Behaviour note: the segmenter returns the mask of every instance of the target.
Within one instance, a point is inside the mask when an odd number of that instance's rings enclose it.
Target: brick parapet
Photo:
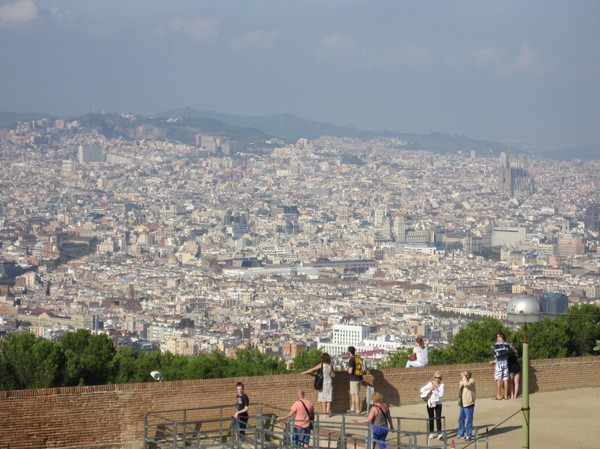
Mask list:
[[[252,404],[262,403],[286,410],[294,399],[296,389],[304,389],[309,399],[316,403],[317,393],[312,387],[312,377],[307,375],[290,374],[259,377],[212,379],[31,390],[0,391],[0,449],[73,448],[140,449],[142,445],[145,413],[153,411],[199,408],[222,405],[233,408],[236,381],[244,382]],[[365,384],[372,385],[394,406],[420,403],[418,391],[437,369],[443,374],[446,385],[445,402],[455,401],[458,391],[458,383],[461,371],[470,370],[475,378],[479,397],[490,397],[496,392],[492,376],[493,368],[486,364],[463,364],[420,368],[372,370],[365,378]],[[600,369],[600,356],[571,358],[535,360],[531,362],[530,383],[532,393],[588,387]],[[349,407],[348,374],[338,372],[334,381],[334,400],[332,408],[335,413],[342,413]],[[364,400],[365,388],[360,393]]]

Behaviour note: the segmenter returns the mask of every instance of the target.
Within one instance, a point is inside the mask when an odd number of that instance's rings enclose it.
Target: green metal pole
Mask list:
[[[522,449],[530,449],[530,430],[529,426],[530,420],[529,395],[529,360],[528,347],[527,326],[527,322],[524,325],[523,355],[522,380],[522,411],[523,415],[522,426]]]

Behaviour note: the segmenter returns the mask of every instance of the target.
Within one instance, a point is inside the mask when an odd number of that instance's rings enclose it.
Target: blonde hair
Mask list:
[[[437,371],[435,371],[433,375],[433,379],[438,378],[441,380],[442,380],[442,376],[441,372]]]
[[[377,392],[373,392],[371,396],[371,401],[374,403],[382,403],[383,401],[383,396],[381,393]]]

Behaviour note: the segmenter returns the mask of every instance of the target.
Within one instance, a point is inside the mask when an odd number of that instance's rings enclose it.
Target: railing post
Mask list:
[[[258,403],[256,409],[256,426],[255,437],[258,441],[260,443],[260,447],[264,447],[265,439],[264,418],[263,420],[262,403]]]
[[[144,434],[143,449],[147,449],[148,428],[148,416],[146,412],[144,415]]]
[[[312,447],[314,448],[318,448],[320,444],[319,428],[320,424],[320,415],[317,413],[315,413],[315,418],[313,421],[313,428],[311,433],[312,441]]]
[[[173,443],[173,449],[177,449],[177,430],[178,424],[177,426],[177,421],[174,421],[173,430],[172,429],[173,437],[172,435]]]
[[[183,433],[183,446],[186,447],[187,445],[187,436],[188,428],[187,413],[187,409],[184,409],[183,412],[183,424],[184,428]]]
[[[345,449],[346,447],[346,417],[344,414],[342,417],[342,422],[340,432],[340,440],[341,446],[338,447],[338,449]]]

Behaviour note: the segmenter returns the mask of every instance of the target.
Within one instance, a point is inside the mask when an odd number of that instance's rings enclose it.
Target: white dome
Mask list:
[[[520,294],[512,298],[509,302],[507,312],[507,317],[508,321],[520,323],[531,322],[538,322],[541,318],[541,314],[540,304],[536,296]]]

